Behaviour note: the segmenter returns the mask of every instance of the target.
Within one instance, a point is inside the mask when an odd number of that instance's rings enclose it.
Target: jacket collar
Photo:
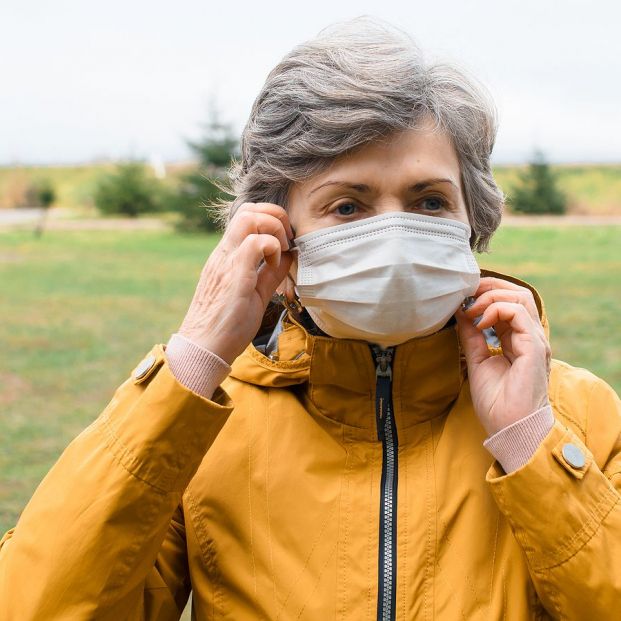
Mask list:
[[[277,356],[267,357],[252,344],[233,362],[231,376],[244,382],[264,387],[282,387],[299,385],[306,407],[325,417],[350,428],[360,436],[371,440],[376,438],[375,409],[376,365],[369,345],[363,341],[311,335],[289,312],[284,318],[282,331],[278,337]],[[455,323],[451,321],[444,328],[429,336],[411,339],[395,347],[393,362],[393,384],[392,389],[394,413],[398,431],[445,414],[456,400],[466,379],[466,365],[460,346]],[[515,278],[487,270],[482,270],[482,276],[495,276],[528,287],[533,292],[546,334],[548,330],[542,299],[532,286]]]

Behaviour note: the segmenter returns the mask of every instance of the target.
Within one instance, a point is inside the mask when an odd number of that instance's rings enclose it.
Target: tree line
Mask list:
[[[221,121],[216,110],[212,105],[201,140],[188,143],[195,160],[195,165],[183,174],[176,184],[166,184],[149,173],[148,167],[141,161],[132,161],[118,164],[113,172],[102,175],[95,190],[94,203],[101,213],[136,217],[146,213],[177,212],[179,216],[175,225],[178,230],[212,232],[218,230],[219,225],[210,207],[226,198],[227,171],[234,158],[239,158],[239,141],[230,125]],[[562,214],[566,212],[567,198],[558,187],[557,177],[542,152],[536,151],[525,169],[519,173],[518,180],[507,192],[508,206],[511,211],[528,214]],[[55,190],[49,182],[42,181],[33,191],[33,201],[46,211],[55,202]]]

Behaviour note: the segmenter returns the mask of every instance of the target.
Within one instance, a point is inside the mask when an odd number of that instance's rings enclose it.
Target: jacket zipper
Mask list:
[[[391,364],[395,348],[382,349],[375,345],[371,345],[376,364],[376,421],[378,438],[382,443],[383,455],[382,464],[379,544],[377,619],[381,621],[393,621],[395,617],[396,589],[396,511],[397,505],[398,439],[393,415],[392,396],[392,369]]]

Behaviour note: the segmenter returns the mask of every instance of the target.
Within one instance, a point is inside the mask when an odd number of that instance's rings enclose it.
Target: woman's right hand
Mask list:
[[[280,206],[270,203],[244,203],[238,209],[229,223],[220,241],[205,263],[191,303],[178,332],[190,340],[214,353],[230,364],[247,346],[257,333],[267,306],[277,287],[287,275],[292,261],[288,240],[293,238],[293,232],[286,211]]]

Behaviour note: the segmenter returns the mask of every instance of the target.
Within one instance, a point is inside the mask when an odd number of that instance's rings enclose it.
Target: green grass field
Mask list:
[[[69,441],[100,413],[117,387],[155,343],[166,342],[179,325],[191,299],[202,266],[218,237],[182,236],[169,232],[48,232],[38,241],[28,232],[0,233],[0,317],[0,346],[0,532],[12,526],[36,486]],[[480,257],[480,265],[511,273],[535,284],[543,296],[549,313],[554,356],[594,371],[621,392],[621,334],[616,319],[621,307],[621,227],[568,227],[560,229],[512,228],[500,231],[494,241],[491,254]]]
[[[74,166],[0,167],[0,208],[16,206],[29,184],[40,179],[49,179],[57,191],[57,205],[78,210],[92,208],[95,189],[100,175],[108,173],[115,168],[112,163],[103,163]],[[559,187],[568,195],[568,209],[570,213],[597,215],[621,214],[621,164],[560,165],[552,167],[558,175]],[[512,188],[517,183],[522,166],[497,166],[494,171],[498,184],[510,197]],[[188,169],[188,163],[167,166],[167,184],[173,187],[178,181],[180,174]]]

